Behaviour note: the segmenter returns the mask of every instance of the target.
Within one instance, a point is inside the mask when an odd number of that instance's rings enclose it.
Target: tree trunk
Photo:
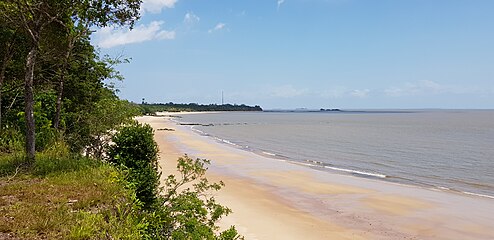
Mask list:
[[[5,72],[7,63],[5,61],[2,63],[2,67],[0,71],[0,132],[2,132],[2,88],[5,75]]]
[[[6,69],[9,61],[12,56],[11,46],[7,45],[5,55],[3,59],[2,64],[0,71],[0,133],[2,130],[2,93],[3,81],[4,83]]]
[[[60,119],[61,115],[62,99],[63,95],[64,79],[65,74],[64,71],[66,70],[62,70],[62,74],[60,77],[58,89],[58,92],[56,104],[56,109],[54,121],[53,125],[55,129],[59,130]]]
[[[2,128],[3,130],[2,125],[2,92],[1,92],[3,81],[3,76],[0,76],[0,133],[2,133]]]
[[[61,115],[62,102],[64,85],[65,77],[67,70],[68,62],[74,45],[75,39],[76,38],[70,38],[69,41],[67,50],[62,67],[61,71],[61,75],[59,81],[58,91],[56,104],[56,108],[55,117],[53,125],[55,129],[59,130],[59,127]]]
[[[33,93],[34,71],[38,48],[34,45],[29,52],[27,56],[26,64],[25,87],[25,109],[26,131],[26,156],[29,163],[34,163],[35,159],[35,131],[34,108],[34,91]]]

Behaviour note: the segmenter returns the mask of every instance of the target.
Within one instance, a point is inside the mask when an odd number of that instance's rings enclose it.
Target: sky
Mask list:
[[[143,0],[140,18],[133,30],[109,27],[97,30],[92,37],[92,42],[97,45],[101,53],[116,57],[131,58],[130,63],[117,66],[126,79],[116,83],[120,97],[136,102],[160,102],[220,104],[223,91],[224,103],[258,105],[265,109],[324,108],[359,109],[401,109],[434,108],[461,109],[494,109],[494,1],[488,0],[233,0]]]

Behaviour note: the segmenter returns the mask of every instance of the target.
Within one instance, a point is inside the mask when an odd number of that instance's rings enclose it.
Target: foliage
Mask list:
[[[36,148],[36,139],[35,114],[35,96],[39,93],[50,89],[56,91],[55,114],[51,120],[55,129],[59,130],[66,78],[77,82],[78,74],[102,85],[104,78],[112,77],[114,72],[112,67],[104,64],[96,64],[76,72],[71,72],[72,58],[78,54],[83,55],[82,62],[91,63],[99,63],[89,42],[90,29],[94,26],[101,27],[112,25],[133,27],[134,23],[139,17],[140,0],[96,0],[92,1],[80,0],[73,1],[65,0],[54,1],[36,0],[7,0],[0,2],[0,22],[2,37],[0,37],[0,45],[2,56],[0,67],[0,92],[3,93],[4,82],[18,81],[20,86],[24,85],[24,110],[16,113],[24,113],[26,157],[29,162],[35,161],[35,150],[41,150],[44,146]],[[23,67],[14,75],[7,71],[19,59],[25,59]],[[15,35],[22,36],[21,48],[12,47],[16,41]],[[77,51],[77,45],[87,46],[85,51]],[[3,98],[0,93],[0,109],[3,110],[2,102]],[[0,131],[2,127],[2,111],[0,111]],[[99,73],[96,77],[90,73]]]
[[[54,112],[53,109],[54,104],[55,96],[52,92],[44,92],[39,94],[35,97],[34,110],[34,116],[36,124],[36,150],[41,151],[48,147],[56,141],[57,135],[56,131],[52,127],[52,123],[51,118]],[[23,111],[19,111],[17,115],[19,128],[25,133],[25,115]]]
[[[156,201],[158,190],[160,175],[158,172],[157,156],[158,148],[153,138],[153,131],[152,127],[148,125],[143,125],[135,122],[122,128],[113,136],[112,141],[115,144],[110,146],[108,151],[109,161],[122,167],[128,171],[128,175],[127,179],[131,182],[135,184],[137,198],[143,203],[145,209],[149,209]]]
[[[259,106],[248,106],[243,104],[239,105],[226,104],[220,105],[214,104],[204,105],[195,103],[183,104],[179,104],[170,102],[165,104],[159,103],[150,104],[146,103],[139,104],[142,114],[147,115],[152,115],[156,113],[161,111],[172,112],[181,112],[204,111],[262,111],[262,108]]]
[[[23,148],[23,137],[20,131],[12,127],[4,129],[0,135],[0,156],[3,154],[13,154],[17,152],[21,152]]]
[[[160,175],[157,163],[157,148],[151,126],[134,123],[132,118],[140,112],[140,107],[118,98],[111,81],[123,78],[113,66],[128,61],[100,56],[90,42],[91,28],[113,25],[132,27],[139,16],[140,0],[49,0],[0,0],[0,189],[0,239],[6,233],[16,239],[140,239],[236,239],[238,234],[234,228],[219,232],[216,222],[231,211],[217,203],[209,193],[220,189],[223,183],[209,183],[204,176],[207,161],[185,157],[178,160],[181,178],[167,177],[164,190],[159,188]],[[244,105],[209,105],[208,110],[217,107],[235,109],[248,107]],[[101,161],[106,156],[115,166]],[[190,104],[187,109],[196,108],[203,105]],[[114,146],[109,144],[113,138]]]
[[[154,210],[150,215],[148,219],[149,225],[146,232],[149,239],[241,239],[234,227],[218,233],[219,227],[215,225],[220,218],[231,213],[230,209],[217,203],[212,193],[221,189],[224,183],[210,183],[205,176],[207,168],[204,166],[210,162],[204,159],[192,159],[186,155],[178,159],[177,168],[180,175],[179,179],[173,175],[168,176],[164,183],[164,187],[162,195],[159,200],[160,204]]]
[[[162,189],[158,189],[160,175],[158,171],[157,158],[157,146],[153,138],[153,129],[147,124],[143,125],[136,123],[122,127],[113,138],[114,145],[110,146],[109,153],[109,161],[116,164],[128,173],[126,179],[132,183],[136,190],[136,197],[143,205],[146,227],[144,238],[151,239],[236,239],[238,234],[233,227],[223,232],[218,233],[217,221],[222,217],[229,214],[231,210],[217,203],[211,192],[220,190],[224,183],[210,183],[205,176],[209,160],[191,158],[186,155],[178,159],[177,168],[180,176],[169,175],[164,181]]]

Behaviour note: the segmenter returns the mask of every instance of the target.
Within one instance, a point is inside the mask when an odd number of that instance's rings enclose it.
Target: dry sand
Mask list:
[[[397,184],[379,180],[361,178],[345,175],[334,174],[259,155],[217,142],[210,138],[198,135],[187,127],[177,125],[167,117],[153,117],[148,116],[138,118],[139,122],[149,123],[155,130],[155,137],[160,149],[160,165],[164,177],[175,172],[176,159],[186,153],[193,157],[206,158],[212,161],[207,178],[216,181],[222,180],[227,186],[217,193],[218,201],[232,209],[233,213],[222,220],[220,224],[224,228],[235,225],[238,231],[247,239],[444,239],[494,239],[494,200],[484,198]]]

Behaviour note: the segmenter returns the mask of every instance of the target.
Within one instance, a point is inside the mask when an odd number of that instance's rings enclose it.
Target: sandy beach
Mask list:
[[[224,227],[235,225],[238,231],[247,239],[494,239],[494,199],[486,198],[393,183],[385,181],[330,173],[267,156],[263,156],[220,143],[211,138],[199,135],[186,126],[176,125],[169,117],[163,116],[156,117],[147,116],[137,118],[140,122],[150,124],[155,130],[155,137],[160,149],[160,165],[164,176],[174,173],[177,159],[184,154],[194,157],[211,159],[207,178],[214,181],[222,180],[226,185],[217,195],[218,201],[232,209],[233,213],[222,220],[220,225]]]

